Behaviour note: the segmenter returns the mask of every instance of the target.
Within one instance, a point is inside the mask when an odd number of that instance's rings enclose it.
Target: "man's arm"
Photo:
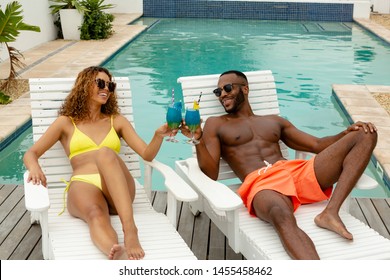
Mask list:
[[[282,127],[281,140],[288,146],[293,149],[315,153],[317,154],[349,133],[357,130],[362,129],[367,133],[373,133],[377,131],[376,127],[371,123],[357,122],[347,127],[347,129],[335,135],[320,138],[313,136],[298,129],[290,122],[284,119],[282,119],[281,123]]]
[[[218,177],[219,172],[220,152],[220,142],[219,138],[217,134],[217,128],[219,127],[220,119],[217,117],[210,117],[206,122],[202,131],[200,126],[195,133],[195,138],[201,141],[196,146],[196,150],[198,163],[201,170],[209,177],[215,181]],[[186,131],[182,130],[182,133],[186,135]]]

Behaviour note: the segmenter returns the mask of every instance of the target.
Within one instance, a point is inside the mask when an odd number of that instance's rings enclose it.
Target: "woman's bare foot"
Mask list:
[[[133,231],[130,235],[125,233],[125,245],[128,257],[128,259],[133,260],[137,260],[142,259],[145,255],[145,253],[139,241],[137,231]]]
[[[338,215],[335,216],[325,212],[326,210],[325,211],[316,216],[314,220],[317,226],[327,229],[334,232],[347,239],[351,240],[353,239],[353,235],[348,231]]]
[[[109,255],[108,256],[109,260],[124,260],[128,259],[127,252],[126,254],[126,250],[123,246],[116,244],[114,244],[110,251]]]

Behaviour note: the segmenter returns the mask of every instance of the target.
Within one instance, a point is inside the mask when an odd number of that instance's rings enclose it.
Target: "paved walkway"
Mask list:
[[[139,25],[127,25],[142,15],[138,14],[115,14],[114,28],[115,34],[107,40],[87,41],[75,41],[57,40],[48,42],[23,53],[27,67],[20,72],[21,78],[58,77],[76,77],[80,70],[91,65],[99,65],[144,30],[147,26]],[[354,121],[359,120],[375,122],[380,130],[378,144],[375,150],[374,154],[385,174],[390,174],[390,116],[375,100],[372,96],[371,92],[383,92],[390,93],[390,86],[372,85],[333,85],[334,94],[339,99],[341,104]],[[0,144],[3,140],[16,135],[15,131],[30,120],[29,94],[27,93],[9,105],[0,107]],[[390,30],[369,20],[363,19],[355,21],[386,41],[390,43]],[[8,71],[8,63],[0,63],[0,72]]]

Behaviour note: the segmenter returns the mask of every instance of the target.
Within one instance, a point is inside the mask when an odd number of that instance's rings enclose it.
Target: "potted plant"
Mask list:
[[[104,0],[81,0],[81,4],[88,10],[84,14],[84,18],[83,23],[81,27],[81,40],[90,40],[105,39],[112,35],[113,33],[112,23],[114,19],[114,15],[107,13],[103,11],[114,7],[114,4],[104,4]]]
[[[80,0],[49,0],[52,4],[50,5],[51,13],[54,15],[59,15],[59,19],[62,32],[63,36],[65,40],[80,40],[80,28],[82,24],[83,20],[83,14],[87,9],[82,5]]]
[[[24,56],[15,48],[7,44],[15,41],[21,31],[29,31],[40,32],[40,27],[31,25],[24,23],[22,14],[23,10],[21,10],[22,5],[18,1],[13,1],[6,5],[4,12],[0,7],[0,44],[4,44],[8,53],[10,61],[10,70],[8,78],[6,78],[4,83],[1,84],[0,89],[0,104],[7,103],[11,101],[9,97],[6,93],[10,87],[16,80],[17,73],[16,70],[17,67],[22,68],[24,65],[20,59]]]

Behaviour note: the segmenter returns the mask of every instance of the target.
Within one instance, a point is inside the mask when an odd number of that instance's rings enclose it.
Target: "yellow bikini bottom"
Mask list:
[[[79,181],[87,183],[95,186],[101,190],[102,190],[101,182],[101,178],[99,173],[94,173],[96,174],[83,174],[72,176],[69,182],[64,180],[62,180],[66,185],[63,196],[63,201],[64,205],[62,211],[57,215],[61,215],[65,210],[66,202],[66,193],[68,192],[71,182],[75,181]]]

